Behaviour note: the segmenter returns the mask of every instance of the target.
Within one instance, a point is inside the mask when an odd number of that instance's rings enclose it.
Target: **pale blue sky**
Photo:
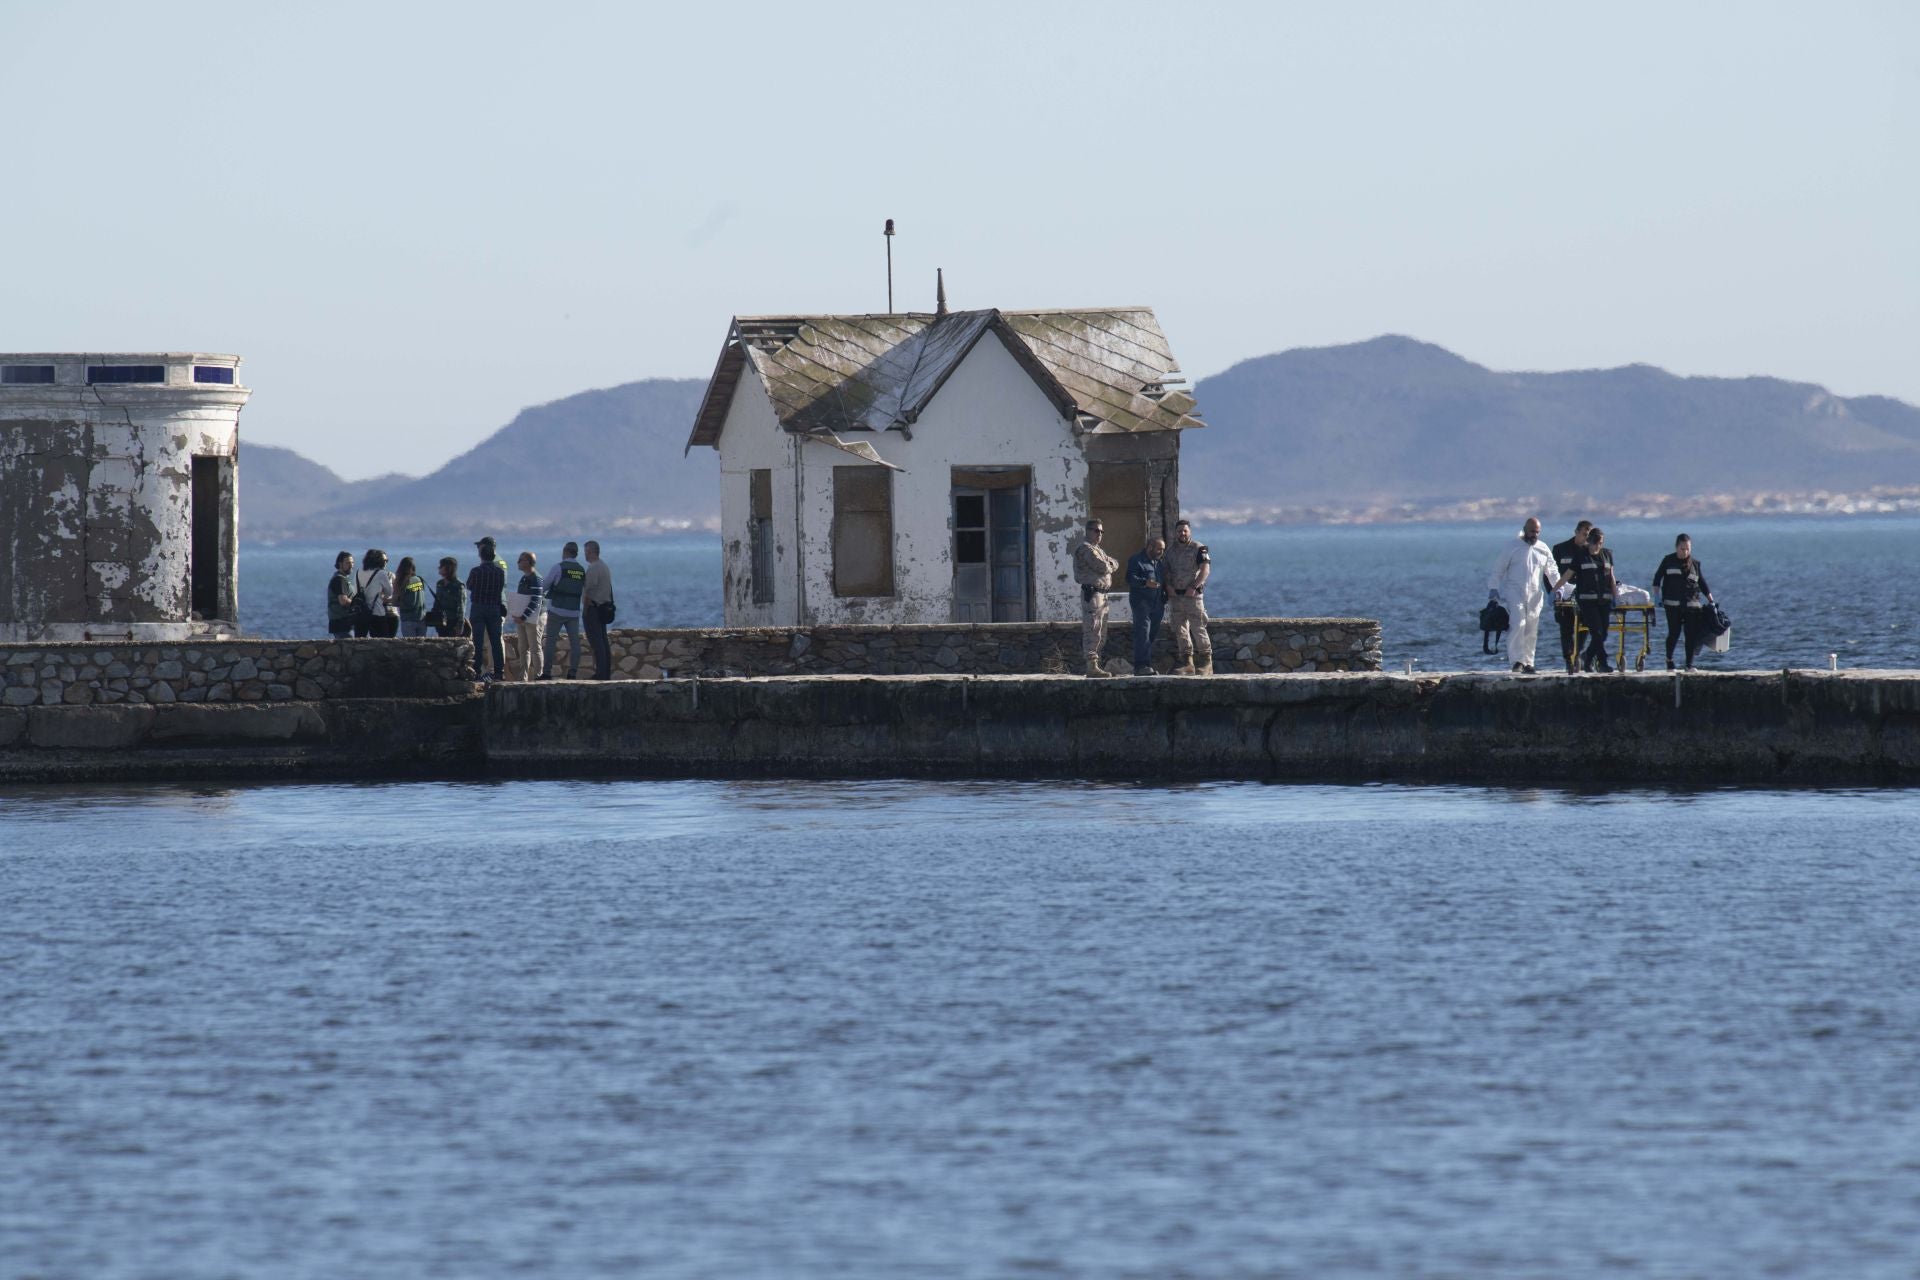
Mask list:
[[[1151,303],[1192,377],[1271,351],[1407,332],[1497,368],[1594,367],[1642,361],[1693,374],[1770,374],[1920,400],[1920,4],[1014,4],[446,5],[56,4],[1,0],[0,350],[194,349],[239,352],[255,396],[242,421],[245,439],[292,446],[350,476],[430,469],[504,423],[523,405],[646,376],[705,376],[734,313],[884,309],[883,219],[894,217],[897,306],[930,309],[934,267],[945,267],[955,307]]]

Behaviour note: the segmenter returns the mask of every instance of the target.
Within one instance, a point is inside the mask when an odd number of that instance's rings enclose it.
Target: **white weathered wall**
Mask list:
[[[721,465],[721,531],[723,555],[724,615],[728,626],[790,626],[799,623],[799,576],[795,526],[794,439],[781,429],[771,402],[757,376],[749,371],[740,379],[718,442]],[[774,599],[771,604],[755,604],[752,599],[750,525],[750,471],[760,468],[772,470]]]
[[[239,410],[250,393],[244,386],[192,383],[193,356],[0,356],[5,363],[58,364],[56,385],[0,385],[0,557],[0,641],[70,641],[98,632],[147,640],[181,639],[191,634],[192,458],[195,454],[237,456]],[[86,363],[166,364],[168,383],[85,386]],[[198,363],[231,363],[230,359],[200,357]]]
[[[1037,622],[1079,617],[1078,590],[1071,581],[1071,538],[1085,514],[1086,469],[1080,443],[1069,422],[993,334],[986,334],[946,382],[907,436],[898,430],[857,436],[904,470],[893,478],[894,598],[839,598],[832,592],[832,467],[859,461],[821,442],[803,445],[804,557],[808,624],[943,623],[952,619],[951,515],[952,467],[1027,466],[1032,470],[1032,568]]]

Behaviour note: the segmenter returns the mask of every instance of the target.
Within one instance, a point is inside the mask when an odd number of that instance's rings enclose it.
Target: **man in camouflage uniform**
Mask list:
[[[1169,600],[1168,621],[1176,651],[1175,674],[1195,674],[1197,661],[1199,674],[1213,675],[1209,622],[1203,601],[1203,590],[1210,574],[1210,554],[1208,548],[1192,539],[1190,523],[1183,519],[1175,524],[1175,540],[1165,552]]]
[[[1112,673],[1100,666],[1098,659],[1105,637],[1108,614],[1108,592],[1111,588],[1112,577],[1120,565],[1100,547],[1104,528],[1099,520],[1088,520],[1085,539],[1075,550],[1073,556],[1074,580],[1080,585],[1082,598],[1082,646],[1085,657],[1085,672],[1088,677],[1109,677]]]

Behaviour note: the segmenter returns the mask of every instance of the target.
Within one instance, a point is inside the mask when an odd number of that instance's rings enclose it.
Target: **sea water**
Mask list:
[[[1916,792],[1506,790],[1470,787],[541,781],[501,783],[0,789],[0,1272],[11,1277],[1144,1277],[1913,1276],[1920,1248],[1920,947]]]
[[[1647,586],[1678,532],[1689,532],[1713,592],[1734,621],[1732,650],[1700,659],[1708,669],[1826,668],[1830,652],[1846,667],[1920,666],[1920,587],[1906,565],[1906,544],[1920,541],[1920,518],[1864,517],[1843,519],[1775,518],[1606,522],[1621,580]],[[1202,526],[1198,535],[1213,551],[1214,569],[1207,595],[1212,616],[1359,616],[1381,620],[1386,664],[1397,669],[1410,658],[1423,670],[1507,669],[1505,652],[1484,655],[1476,618],[1487,597],[1486,578],[1518,526],[1506,523],[1321,527]],[[720,544],[714,533],[603,541],[615,582],[621,626],[716,627],[723,623]],[[250,632],[274,638],[325,635],[324,596],[334,554],[345,548],[359,558],[366,548],[356,543],[241,544],[241,623]],[[411,553],[431,580],[440,554],[455,554],[464,568],[473,564],[473,548],[452,532],[433,546],[386,546],[392,559]],[[502,555],[530,548],[548,569],[560,550],[506,539]],[[1649,667],[1665,667],[1664,620],[1654,621]],[[1559,640],[1549,622],[1538,653],[1543,667]],[[1549,543],[1571,536],[1571,525],[1546,530]]]

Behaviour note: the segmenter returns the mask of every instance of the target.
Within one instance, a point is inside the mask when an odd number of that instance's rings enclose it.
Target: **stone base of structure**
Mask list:
[[[516,684],[450,697],[421,693],[274,702],[0,706],[0,781],[432,776],[887,777],[1461,781],[1630,785],[1920,785],[1920,674],[1901,672],[1773,672],[1609,677],[1337,674],[1101,681],[1056,677],[819,677]]]

